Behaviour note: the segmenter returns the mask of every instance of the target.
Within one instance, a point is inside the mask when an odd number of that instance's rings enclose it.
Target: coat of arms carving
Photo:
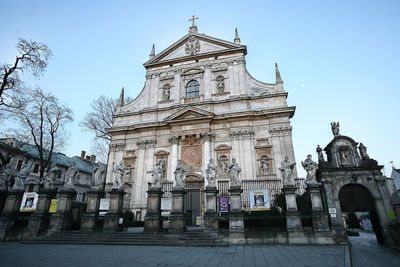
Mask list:
[[[194,55],[200,52],[200,44],[199,40],[194,37],[195,36],[190,36],[187,43],[186,42],[185,50],[186,54]]]

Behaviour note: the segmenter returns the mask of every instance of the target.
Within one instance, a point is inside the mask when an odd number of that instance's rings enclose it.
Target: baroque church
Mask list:
[[[154,44],[151,51],[150,58],[144,65],[147,71],[144,88],[131,103],[123,105],[124,91],[122,90],[113,120],[113,127],[107,130],[112,136],[109,155],[106,182],[110,187],[115,167],[122,162],[124,167],[125,196],[124,207],[134,212],[137,220],[144,220],[147,204],[147,191],[152,180],[151,171],[159,159],[164,159],[165,163],[163,179],[165,183],[175,183],[174,174],[178,159],[182,161],[187,170],[186,181],[196,181],[203,189],[207,184],[205,170],[211,158],[217,166],[217,185],[229,184],[227,169],[232,159],[236,159],[242,170],[239,177],[241,181],[275,181],[280,192],[282,185],[282,174],[279,169],[284,156],[288,156],[290,162],[295,162],[290,120],[294,115],[295,107],[286,105],[288,94],[285,90],[277,64],[275,64],[276,79],[274,83],[261,82],[252,77],[246,69],[247,46],[242,44],[236,29],[233,42],[223,40],[199,33],[193,17],[193,22],[187,34],[160,53],[155,54]],[[297,177],[296,167],[293,176]],[[200,207],[204,198],[200,198]]]

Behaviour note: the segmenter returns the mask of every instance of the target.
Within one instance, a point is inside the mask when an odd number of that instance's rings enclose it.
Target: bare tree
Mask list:
[[[95,134],[94,144],[92,148],[97,155],[97,158],[101,161],[106,162],[108,155],[108,148],[111,140],[111,136],[106,130],[107,128],[111,128],[113,124],[113,118],[118,100],[103,95],[98,98],[94,100],[91,104],[92,111],[86,114],[85,118],[80,122],[80,126],[85,130]],[[124,98],[124,103],[128,103],[133,100],[129,97]]]
[[[39,77],[46,68],[48,64],[48,61],[52,55],[51,51],[45,44],[23,39],[19,39],[16,47],[17,47],[19,55],[16,58],[14,64],[3,64],[0,68],[0,106],[3,105],[9,107],[19,107],[24,104],[20,97],[22,96],[21,87],[23,87],[23,82],[20,75],[27,71],[31,73],[36,77]]]
[[[67,136],[64,126],[67,123],[72,121],[72,110],[60,103],[58,99],[50,93],[45,92],[39,88],[32,90],[24,90],[25,102],[23,106],[19,108],[10,109],[10,113],[19,125],[18,129],[10,130],[9,132],[18,139],[25,138],[31,143],[35,145],[37,150],[40,168],[40,180],[42,181],[46,167],[47,167],[52,157],[54,151],[59,150],[65,143]]]

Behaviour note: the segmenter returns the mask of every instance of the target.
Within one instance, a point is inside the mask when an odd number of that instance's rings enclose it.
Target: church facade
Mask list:
[[[175,183],[174,174],[178,160],[182,160],[187,170],[186,180],[201,182],[203,187],[207,185],[205,170],[210,159],[213,159],[217,166],[217,182],[229,182],[227,168],[234,157],[241,167],[240,180],[250,180],[277,181],[282,187],[282,174],[279,168],[284,156],[288,155],[290,162],[295,162],[290,120],[295,112],[295,107],[287,105],[286,101],[288,94],[284,89],[278,66],[275,63],[276,79],[275,83],[264,83],[253,78],[246,69],[247,46],[241,44],[237,31],[233,42],[221,40],[198,32],[194,24],[189,28],[189,33],[167,48],[156,55],[153,47],[150,58],[144,65],[147,70],[144,88],[138,96],[130,103],[123,105],[124,92],[122,91],[117,105],[112,127],[107,131],[112,135],[107,172],[107,184],[112,184],[113,171],[119,163],[123,162],[125,173],[125,191],[128,196],[124,205],[136,214],[136,218],[142,220],[146,212],[147,200],[147,191],[152,180],[151,171],[159,158],[165,160],[164,178],[166,182]],[[298,173],[294,170],[295,178]]]

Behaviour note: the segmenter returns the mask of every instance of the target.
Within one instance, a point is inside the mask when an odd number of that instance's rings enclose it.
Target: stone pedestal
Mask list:
[[[244,232],[244,217],[242,209],[241,193],[243,192],[240,185],[235,185],[230,187],[229,191],[230,199],[229,223],[229,231],[232,232]]]
[[[7,190],[0,190],[0,215],[2,214],[6,200],[8,192]]]
[[[282,189],[285,195],[286,205],[286,209],[287,209],[286,213],[287,231],[290,232],[296,232],[303,231],[301,222],[301,218],[298,211],[297,207],[295,191],[296,189],[294,185],[284,185]]]
[[[71,230],[72,226],[72,203],[76,195],[76,191],[73,189],[63,189],[59,191],[57,210],[51,215],[50,220],[50,224],[49,231],[51,232],[58,231]]]
[[[36,210],[37,211],[33,212],[29,219],[27,230],[23,235],[23,239],[35,239],[40,233],[40,232],[44,231],[48,228],[49,224],[50,217],[49,212],[51,201],[56,195],[57,191],[53,189],[41,189],[38,193],[38,200]]]
[[[186,228],[186,216],[184,212],[184,197],[186,193],[187,192],[183,189],[185,188],[178,187],[180,188],[174,187],[172,191],[171,190],[172,196],[172,211],[170,215],[170,225],[169,232],[184,232]]]
[[[217,212],[217,197],[218,191],[215,186],[206,186],[206,190],[204,191],[206,195],[206,211],[204,215],[204,222],[205,230],[208,231],[218,231],[218,222],[219,216]]]
[[[123,189],[113,189],[109,192],[109,196],[110,202],[109,209],[107,213],[104,218],[103,229],[103,231],[108,232],[115,232],[119,230],[119,219],[122,215],[123,197],[125,193],[124,193]]]
[[[163,194],[161,188],[151,188],[146,192],[148,193],[147,204],[147,211],[145,216],[144,231],[149,232],[156,232],[160,231],[162,227],[161,222],[161,198]]]
[[[324,208],[322,200],[322,188],[320,184],[316,183],[309,183],[311,184],[307,184],[307,191],[309,192],[311,200],[312,208],[312,212],[313,230],[316,232],[325,232],[330,230],[329,227],[328,216],[325,209]]]
[[[82,215],[81,222],[81,231],[85,231],[90,232],[95,231],[96,221],[98,217],[100,201],[104,194],[103,190],[91,190],[87,192],[88,197],[86,209],[85,213]]]
[[[8,194],[4,205],[3,212],[0,217],[0,240],[4,240],[6,234],[13,224],[14,220],[18,215],[20,206],[21,205],[22,197],[24,190],[11,190],[7,192],[9,193]]]

